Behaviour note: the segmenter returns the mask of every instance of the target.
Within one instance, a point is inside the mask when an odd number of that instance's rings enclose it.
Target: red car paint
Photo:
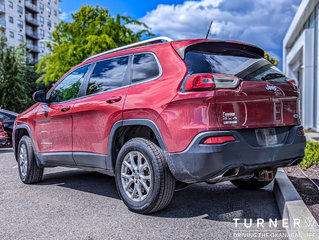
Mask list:
[[[82,65],[113,57],[142,52],[151,52],[155,54],[162,68],[162,75],[155,80],[125,87],[115,90],[84,97],[58,104],[52,105],[44,103],[38,103],[17,117],[15,126],[23,124],[28,126],[33,137],[35,149],[38,153],[50,152],[79,151],[103,154],[108,154],[108,138],[113,125],[119,120],[136,119],[148,119],[155,123],[166,144],[169,153],[184,151],[196,135],[202,132],[215,130],[255,128],[299,125],[299,118],[295,117],[297,113],[297,92],[288,83],[278,83],[262,81],[241,82],[237,89],[218,89],[202,91],[186,92],[180,90],[187,73],[187,66],[183,60],[176,51],[188,45],[204,42],[212,42],[211,40],[199,39],[156,44],[135,48],[104,55],[82,63],[69,71],[70,72]],[[276,91],[269,91],[265,89],[267,85],[276,87]],[[227,43],[240,45],[241,43],[228,41]]]
[[[0,120],[0,143],[5,142],[3,141],[7,141],[8,137],[8,135],[6,131],[4,131],[4,127],[3,129],[4,124],[3,120]]]

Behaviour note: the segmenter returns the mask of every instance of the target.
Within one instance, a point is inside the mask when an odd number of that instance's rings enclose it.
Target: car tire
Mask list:
[[[23,183],[28,184],[36,183],[41,181],[43,176],[43,168],[38,166],[37,165],[35,155],[33,149],[31,140],[29,136],[23,136],[20,141],[18,146],[17,153],[18,166],[19,174],[20,178]]]
[[[277,172],[277,169],[276,169],[274,170],[273,171],[273,178],[270,180],[266,180],[262,181],[257,179],[255,173],[255,176],[249,179],[241,179],[231,180],[230,182],[237,187],[241,189],[254,190],[256,190],[264,187],[271,183],[273,179],[274,179]]]
[[[134,212],[145,214],[156,212],[168,206],[173,196],[175,188],[175,180],[168,167],[166,162],[164,153],[161,148],[151,141],[143,138],[133,138],[124,144],[118,155],[115,168],[116,186],[121,198],[129,209]]]

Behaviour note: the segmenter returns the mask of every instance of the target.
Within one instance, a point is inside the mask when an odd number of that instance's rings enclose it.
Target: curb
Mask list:
[[[286,174],[282,169],[278,169],[275,179],[274,184],[274,188],[273,190],[279,211],[282,217],[282,221],[285,222],[288,227],[286,229],[288,236],[289,240],[313,240],[317,238],[319,234],[319,226],[309,210],[296,190]]]

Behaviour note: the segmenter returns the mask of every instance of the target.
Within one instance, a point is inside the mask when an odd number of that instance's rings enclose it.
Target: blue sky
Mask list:
[[[168,36],[174,39],[197,38],[204,38],[211,19],[213,22],[210,38],[241,41],[257,45],[270,52],[271,55],[279,58],[281,68],[282,45],[282,41],[286,32],[299,5],[302,0],[195,0],[186,1],[178,0],[149,0],[145,1],[139,0],[105,0],[101,1],[85,0],[71,1],[63,0],[60,4],[62,12],[60,16],[62,20],[70,21],[71,17],[71,13],[80,9],[81,5],[98,5],[109,8],[112,15],[120,14],[129,16],[142,21],[148,25],[154,34]]]

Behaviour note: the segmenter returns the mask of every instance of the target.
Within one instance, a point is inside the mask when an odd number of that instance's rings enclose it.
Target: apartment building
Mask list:
[[[318,69],[319,56],[319,0],[302,0],[302,1],[288,30],[283,41],[283,72],[290,78],[292,78],[298,81],[301,98],[300,99],[300,113],[303,125],[307,128],[310,128],[319,131],[319,67]]]
[[[4,27],[9,46],[17,46],[23,42],[26,42],[27,49],[30,51],[30,61],[38,62],[49,50],[46,46],[46,42],[51,41],[52,35],[50,35],[59,21],[59,2],[62,0],[0,0],[0,27]]]

